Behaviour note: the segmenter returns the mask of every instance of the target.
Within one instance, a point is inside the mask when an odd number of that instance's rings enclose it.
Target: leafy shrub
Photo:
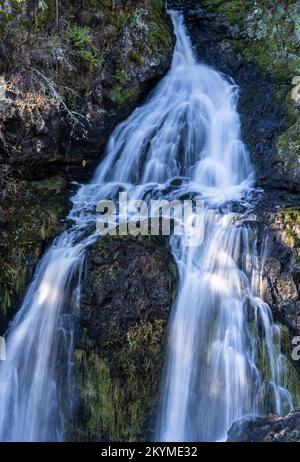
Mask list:
[[[93,45],[93,36],[91,31],[88,27],[84,27],[74,26],[69,30],[68,35],[69,39],[71,43],[75,49],[76,54],[84,66],[91,71],[98,69],[99,65],[99,57],[98,53],[96,49]]]
[[[84,49],[82,48],[88,47],[92,45],[93,40],[91,32],[89,28],[85,27],[73,26],[69,31],[68,35],[71,42],[76,49]]]

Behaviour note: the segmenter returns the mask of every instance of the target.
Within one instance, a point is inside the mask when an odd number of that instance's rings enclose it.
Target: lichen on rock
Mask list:
[[[275,3],[269,0],[251,0],[247,1],[231,0],[225,2],[218,0],[203,0],[203,5],[209,9],[221,13],[232,28],[232,36],[233,44],[248,60],[256,62],[260,67],[278,81],[292,79],[292,77],[300,71],[300,59],[299,55],[300,45],[300,8],[297,0],[287,2],[281,1]]]

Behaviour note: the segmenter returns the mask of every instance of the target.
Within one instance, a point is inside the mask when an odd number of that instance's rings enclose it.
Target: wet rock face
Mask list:
[[[271,415],[264,417],[251,418],[251,417],[240,420],[241,421],[234,422],[228,433],[228,442],[300,442],[300,411],[294,411],[284,418],[277,415]]]
[[[279,323],[281,331],[281,349],[289,361],[287,384],[295,399],[295,405],[300,406],[300,382],[299,378],[300,368],[300,360],[294,360],[293,353],[294,345],[293,338],[300,335],[300,303],[299,280],[299,255],[300,235],[298,227],[298,197],[282,192],[265,192],[257,202],[254,214],[258,252],[261,257],[259,266],[262,270],[261,289],[261,295],[264,301],[268,303],[271,308],[275,320]]]
[[[112,129],[131,112],[152,87],[169,69],[174,41],[171,22],[166,13],[163,1],[100,0],[82,2],[61,2],[58,21],[51,8],[41,9],[40,2],[33,1],[29,8],[25,4],[15,19],[9,17],[7,25],[0,24],[0,33],[3,39],[0,49],[1,72],[5,78],[0,84],[0,163],[7,165],[13,176],[25,179],[35,179],[58,173],[70,179],[88,177],[97,163]],[[18,40],[24,35],[25,39],[18,44]],[[16,27],[19,33],[12,34]]]
[[[281,321],[290,328],[292,332],[298,333],[300,329],[300,303],[299,299],[298,288],[295,283],[292,264],[294,263],[294,257],[289,247],[282,244],[275,240],[270,246],[269,251],[269,255],[266,259],[264,266],[263,291],[264,299],[272,308],[273,312],[277,319]]]
[[[130,238],[108,237],[102,239],[88,251],[85,290],[81,306],[75,356],[77,384],[79,383],[79,397],[77,415],[78,421],[74,423],[70,439],[81,440],[97,440],[136,441],[150,436],[154,426],[154,412],[159,395],[158,389],[164,360],[163,355],[166,336],[166,326],[171,305],[175,295],[177,274],[175,264],[165,247],[149,238]]]
[[[300,232],[298,222],[298,218],[299,210],[297,205],[298,201],[298,196],[287,195],[283,193],[281,199],[279,194],[265,192],[256,206],[256,219],[259,225],[259,230],[258,239],[260,247],[260,251],[263,255],[263,275],[262,284],[263,298],[272,308],[273,313],[277,320],[281,322],[288,327],[293,335],[299,335],[300,329],[299,272],[299,262]]]

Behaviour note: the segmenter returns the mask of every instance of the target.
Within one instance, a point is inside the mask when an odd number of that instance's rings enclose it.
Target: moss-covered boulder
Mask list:
[[[154,427],[154,416],[159,394],[158,390],[164,361],[163,354],[166,337],[166,328],[170,307],[175,294],[176,280],[176,266],[165,247],[150,238],[134,238],[104,237],[89,251],[87,257],[87,274],[85,284],[85,293],[81,308],[74,360],[78,387],[77,415],[71,426],[70,439],[88,441],[135,441],[150,438]]]

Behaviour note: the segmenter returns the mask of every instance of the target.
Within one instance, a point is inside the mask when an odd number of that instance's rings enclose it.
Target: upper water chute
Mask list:
[[[199,192],[207,196],[216,197],[218,202],[238,198],[253,184],[253,173],[245,147],[240,140],[240,122],[236,111],[237,87],[209,67],[196,63],[190,41],[185,32],[182,17],[173,11],[172,15],[177,38],[171,70],[159,84],[146,103],[134,111],[132,115],[115,130],[108,145],[106,158],[98,168],[94,180],[98,183],[113,181],[138,184],[154,183],[163,184],[173,177],[180,175],[189,177],[197,187]]]

